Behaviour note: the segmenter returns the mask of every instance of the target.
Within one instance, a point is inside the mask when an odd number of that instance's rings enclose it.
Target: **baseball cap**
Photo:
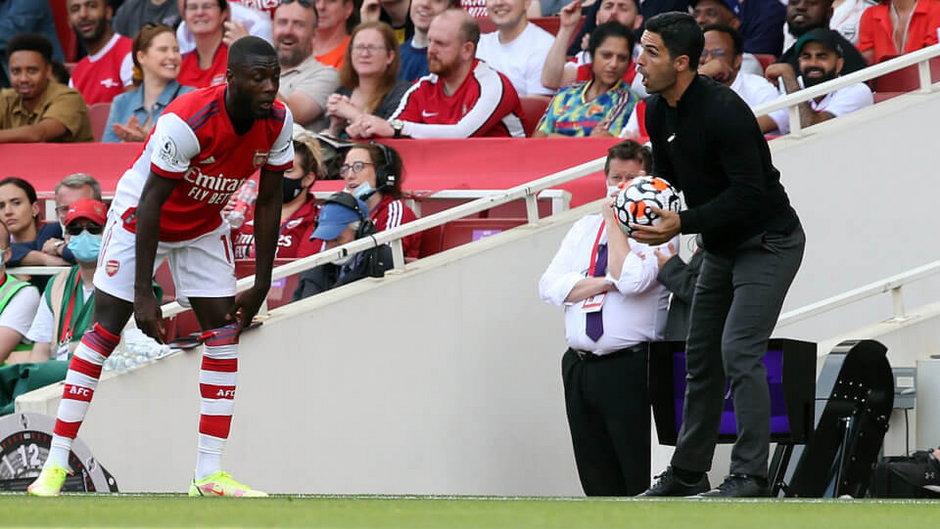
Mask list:
[[[798,56],[801,52],[806,43],[815,41],[821,43],[840,57],[844,57],[844,51],[841,42],[838,38],[838,32],[827,28],[816,28],[807,32],[799,38],[795,45],[795,50]]]
[[[71,204],[65,217],[65,226],[69,225],[75,220],[83,218],[104,226],[106,222],[106,215],[107,207],[102,202],[92,199],[78,199]]]
[[[359,213],[351,206],[354,200],[364,215],[368,210],[368,206],[362,201],[347,193],[336,193],[325,202],[319,214],[317,227],[310,238],[326,241],[332,241],[339,237],[350,223],[362,220]]]

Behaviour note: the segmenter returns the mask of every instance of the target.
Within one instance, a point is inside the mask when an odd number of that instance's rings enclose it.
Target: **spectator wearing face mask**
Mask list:
[[[317,253],[320,249],[321,241],[310,240],[316,226],[320,209],[311,190],[318,177],[323,173],[322,156],[319,144],[312,136],[304,134],[293,141],[295,157],[292,169],[286,170],[282,180],[283,192],[281,215],[281,226],[278,238],[276,258],[301,258]],[[236,259],[252,259],[256,257],[255,252],[254,219],[250,218],[232,234],[233,250]]]
[[[87,198],[76,201],[69,205],[65,218],[65,244],[78,262],[66,272],[62,272],[53,277],[46,287],[38,311],[26,336],[35,343],[26,361],[32,362],[43,362],[51,359],[63,361],[68,360],[90,323],[94,306],[94,288],[92,281],[95,272],[106,219],[106,206],[98,200]]]

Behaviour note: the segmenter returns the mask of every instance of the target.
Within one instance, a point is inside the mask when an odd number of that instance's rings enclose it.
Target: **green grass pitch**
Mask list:
[[[257,528],[261,527],[456,529],[466,528],[573,529],[579,528],[788,529],[876,528],[880,529],[937,527],[940,516],[940,501],[817,500],[748,500],[728,501],[549,498],[340,496],[278,496],[262,499],[191,498],[179,495],[69,495],[57,498],[32,498],[19,494],[0,495],[0,527],[54,527],[83,528],[133,527],[146,528],[198,528],[202,527]]]

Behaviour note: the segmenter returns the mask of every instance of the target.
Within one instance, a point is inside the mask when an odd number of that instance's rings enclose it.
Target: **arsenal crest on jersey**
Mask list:
[[[269,151],[264,151],[256,150],[254,154],[252,162],[255,168],[259,168],[266,163],[269,156]]]
[[[115,260],[108,260],[105,266],[105,270],[108,276],[112,277],[119,271],[120,265],[119,261]]]

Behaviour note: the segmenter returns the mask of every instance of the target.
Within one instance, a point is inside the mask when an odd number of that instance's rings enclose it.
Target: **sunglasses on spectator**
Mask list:
[[[75,223],[66,227],[66,232],[72,236],[79,236],[83,231],[87,231],[93,235],[100,235],[103,231],[103,226],[96,223],[91,223],[83,224]]]
[[[313,6],[313,2],[312,2],[308,0],[281,0],[281,5],[288,4],[295,2],[295,1],[305,8],[309,8]]]
[[[360,174],[366,165],[375,165],[370,162],[357,161],[350,164],[346,164],[342,165],[339,169],[339,174],[344,177],[351,170],[356,174]]]
[[[365,45],[359,44],[352,47],[353,53],[362,54],[368,52],[370,55],[388,51],[388,47],[377,45]]]

